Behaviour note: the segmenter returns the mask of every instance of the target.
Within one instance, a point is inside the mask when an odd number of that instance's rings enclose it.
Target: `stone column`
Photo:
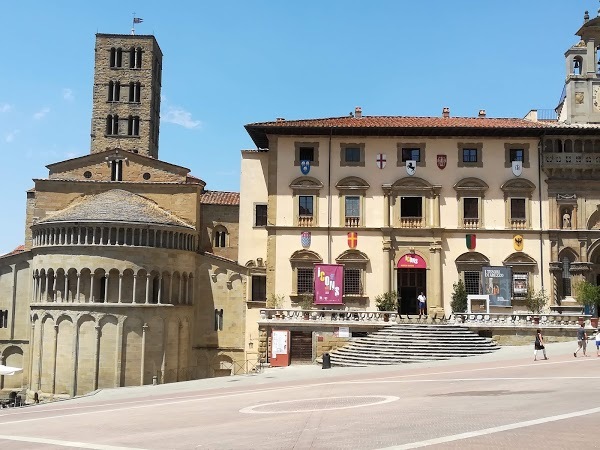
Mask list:
[[[383,258],[384,278],[383,282],[384,292],[388,292],[392,291],[392,265],[393,263],[391,255],[392,248],[391,247],[391,240],[384,240],[383,245]]]
[[[35,328],[35,324],[32,319],[30,331],[29,348],[29,380],[28,385],[30,390],[33,390],[33,364],[34,350]]]
[[[182,286],[183,280],[181,274],[180,274],[178,286],[178,304],[184,303],[182,299]]]
[[[109,278],[110,274],[105,272],[105,276],[104,278],[105,282],[104,291],[104,302],[107,303],[109,302],[108,298],[109,288]]]
[[[55,387],[56,380],[57,358],[57,349],[58,339],[59,327],[55,323],[54,328],[55,332],[54,336],[53,351],[53,356],[52,361],[53,359],[52,376],[52,393],[53,395],[56,391],[56,385]]]
[[[74,334],[73,332],[72,350],[73,372],[72,384],[71,391],[71,396],[75,396],[77,391],[77,384],[78,364],[78,360],[79,354],[78,350],[79,328],[76,322],[73,324]]]
[[[43,359],[43,343],[44,325],[40,317],[39,321],[39,325],[40,333],[39,331],[38,364],[38,371],[37,390],[41,390],[42,363]]]
[[[391,185],[387,184],[382,186],[384,194],[384,212],[383,216],[384,222],[384,227],[389,227],[390,225],[390,201],[391,189]]]
[[[64,302],[68,302],[68,273],[65,272],[64,292],[63,301]]]
[[[158,293],[157,300],[158,304],[161,304],[162,302],[162,294],[163,278],[161,273],[159,277],[158,289]]]
[[[188,279],[190,294],[188,298],[188,304],[193,304],[194,296],[194,287],[193,282],[194,278],[193,277],[189,277]]]
[[[151,274],[147,274],[146,277],[146,285],[145,300],[145,304],[149,304],[149,289]]]
[[[123,320],[124,319],[120,318],[117,325],[117,334],[115,354],[115,372],[114,387],[117,387],[121,386],[122,357],[123,351]]]
[[[121,273],[119,273],[119,277],[118,296],[118,303],[122,303],[122,284],[123,274]]]
[[[428,287],[432,290],[427,292],[428,314],[435,313],[444,313],[443,300],[443,273],[441,249],[441,243],[437,242],[429,248],[432,262],[431,274],[432,280],[427,283]]]
[[[46,277],[47,279],[45,294],[46,299],[45,297],[46,302],[50,302],[50,291],[49,286],[50,288],[50,282],[51,276],[48,272]]]
[[[169,297],[170,298],[166,299],[166,303],[174,304],[173,303],[173,273],[170,273],[169,288]]]
[[[572,209],[571,218],[571,228],[574,230],[578,228],[577,211],[577,204],[574,204]]]
[[[90,272],[90,291],[89,295],[88,302],[93,303],[94,301],[94,279],[95,277],[93,272]]]
[[[81,273],[79,272],[76,273],[77,277],[77,281],[76,294],[76,302],[79,303],[80,301],[80,281]]]
[[[100,346],[101,328],[97,323],[95,326],[96,335],[95,336],[94,363],[94,375],[93,388],[94,390],[98,389],[99,371],[99,358]]]
[[[132,300],[132,304],[138,303],[136,301],[136,296],[137,278],[137,274],[134,273],[133,276],[133,285]]]
[[[142,343],[141,354],[140,385],[144,385],[145,362],[145,357],[146,337],[148,326],[145,322],[142,328]]]
[[[437,188],[434,190],[433,197],[433,226],[438,228],[441,226],[440,219],[440,192],[441,188]]]

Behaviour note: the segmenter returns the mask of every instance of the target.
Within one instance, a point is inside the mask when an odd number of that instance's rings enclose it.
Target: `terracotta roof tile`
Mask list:
[[[345,116],[346,117],[294,120],[282,120],[260,123],[253,123],[246,126],[253,127],[253,126],[274,128],[297,127],[304,127],[327,128],[331,127],[350,128],[462,128],[466,127],[473,128],[544,128],[545,124],[516,118],[490,118],[468,117],[450,117],[446,118],[440,117],[396,116],[364,116],[360,118]]]
[[[0,258],[11,256],[21,253],[22,253],[25,251],[25,247],[23,244],[18,246],[15,249],[10,252],[0,256]]]
[[[240,201],[239,194],[238,192],[212,191],[206,191],[201,195],[200,202],[202,204],[232,205],[239,205]]]

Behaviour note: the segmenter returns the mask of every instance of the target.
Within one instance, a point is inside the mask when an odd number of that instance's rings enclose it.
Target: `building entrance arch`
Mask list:
[[[399,258],[396,268],[398,295],[398,312],[401,314],[415,315],[419,313],[417,297],[422,292],[427,296],[426,287],[426,281],[427,263],[419,254],[405,254]]]

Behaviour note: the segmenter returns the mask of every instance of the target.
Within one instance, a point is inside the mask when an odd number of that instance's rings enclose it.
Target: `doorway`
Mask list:
[[[400,297],[399,302],[399,314],[417,315],[419,312],[417,301],[417,297],[421,291],[427,296],[426,287],[426,269],[418,269],[402,268],[397,270],[397,280],[398,292]]]

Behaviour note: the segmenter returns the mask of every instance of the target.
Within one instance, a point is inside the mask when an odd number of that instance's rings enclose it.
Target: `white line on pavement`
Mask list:
[[[564,420],[593,414],[600,413],[600,408],[594,408],[585,410],[526,421],[488,428],[476,431],[468,432],[415,442],[396,446],[388,447],[381,450],[401,450],[417,448],[446,443],[505,431],[528,427],[556,421]]]
[[[143,450],[138,448],[115,446],[96,444],[92,444],[80,442],[76,442],[59,440],[39,438],[19,436],[4,435],[0,435],[0,440],[6,440],[41,444],[45,444],[66,447],[72,447],[85,449],[106,450]]]

